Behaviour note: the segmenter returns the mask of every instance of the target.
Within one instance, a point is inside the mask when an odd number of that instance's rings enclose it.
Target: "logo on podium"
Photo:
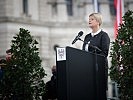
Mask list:
[[[56,49],[57,55],[57,61],[61,61],[66,60],[66,48],[60,47]]]

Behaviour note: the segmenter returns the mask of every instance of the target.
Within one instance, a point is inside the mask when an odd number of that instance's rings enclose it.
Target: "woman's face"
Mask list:
[[[89,27],[92,28],[99,26],[99,22],[96,20],[94,16],[89,16]]]

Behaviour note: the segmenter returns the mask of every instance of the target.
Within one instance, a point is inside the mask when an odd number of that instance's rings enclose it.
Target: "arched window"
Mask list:
[[[57,9],[57,2],[53,2],[52,5],[52,14],[53,16],[57,15],[58,11],[57,13],[58,10]]]
[[[23,13],[27,15],[28,13],[28,0],[23,0]]]
[[[114,4],[114,0],[109,0],[109,4],[110,10],[111,15],[114,16],[116,15],[116,12]]]
[[[72,0],[66,0],[67,10],[68,15],[71,16],[73,15],[73,4]]]

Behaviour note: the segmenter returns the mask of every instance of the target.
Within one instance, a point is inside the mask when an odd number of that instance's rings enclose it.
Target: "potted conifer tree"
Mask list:
[[[0,89],[3,98],[12,98],[14,100],[41,100],[41,97],[45,90],[44,91],[45,84],[43,80],[46,74],[45,75],[45,71],[41,65],[41,60],[39,56],[39,48],[37,48],[38,42],[31,36],[29,31],[22,28],[21,27],[19,33],[14,36],[12,41],[11,42],[11,51],[12,55],[11,60],[7,62],[7,65],[5,69],[4,70],[4,75],[0,85],[1,85],[1,91]]]
[[[120,100],[133,100],[133,11],[129,10],[130,11],[127,11],[123,17],[123,22],[118,30],[118,35],[114,42],[112,42],[111,54],[112,60],[112,64],[110,70],[110,75],[111,79],[117,83],[118,84],[119,94]]]

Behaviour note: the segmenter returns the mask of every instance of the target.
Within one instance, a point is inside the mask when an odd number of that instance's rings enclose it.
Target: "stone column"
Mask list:
[[[99,8],[101,9],[99,9],[102,14],[103,18],[103,22],[108,23],[112,22],[111,21],[111,17],[110,12],[109,4],[108,0],[103,0],[98,3],[100,3],[100,7]]]
[[[88,22],[89,15],[94,12],[94,9],[92,0],[86,0],[89,2],[86,2],[86,6],[85,7],[86,11],[85,20]]]
[[[57,0],[57,20],[61,22],[64,21],[62,22],[67,21],[67,8],[65,0]]]
[[[129,5],[129,9],[133,11],[133,1],[132,0],[128,0],[128,5],[129,3],[128,7]]]

